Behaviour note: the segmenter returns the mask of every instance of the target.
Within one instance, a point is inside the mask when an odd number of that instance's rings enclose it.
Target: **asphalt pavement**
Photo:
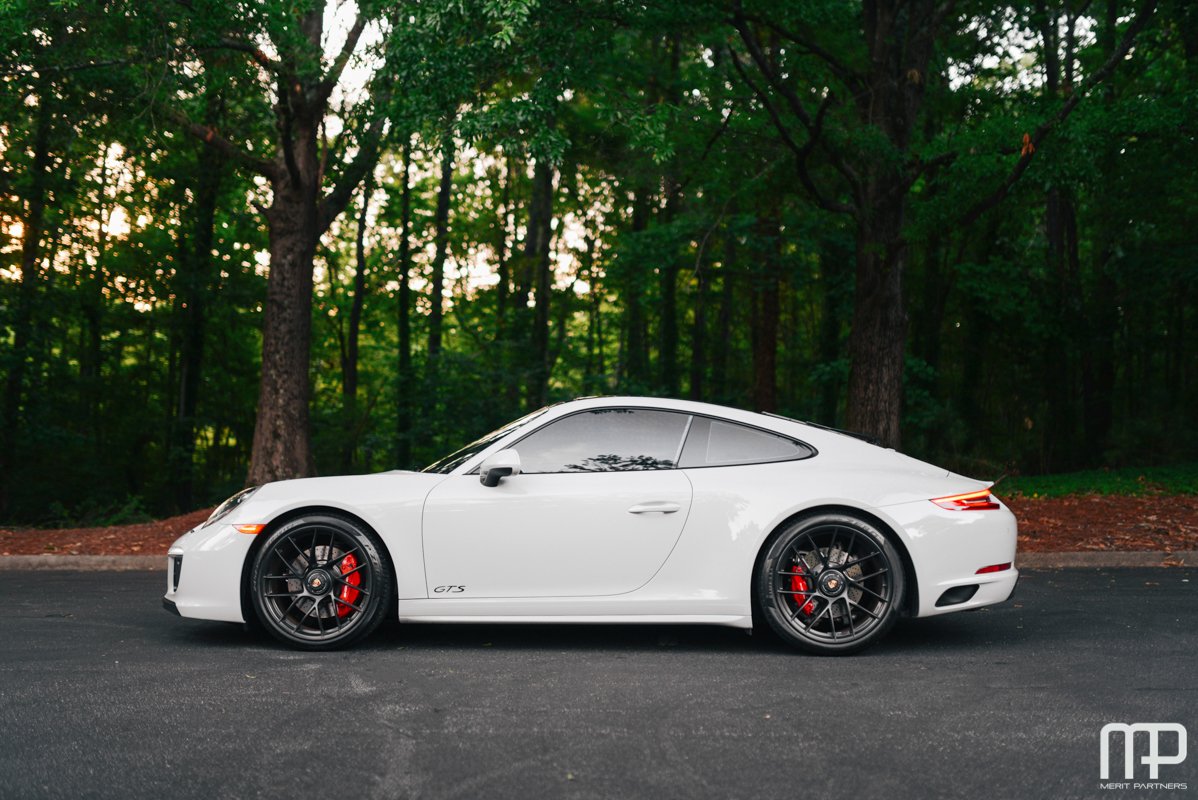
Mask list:
[[[1198,568],[1026,571],[1013,601],[993,609],[901,623],[882,644],[856,657],[820,658],[794,654],[771,637],[727,629],[672,626],[387,625],[362,648],[325,655],[293,652],[241,626],[179,619],[161,611],[162,573],[4,572],[0,578],[0,798],[448,798],[630,797],[675,798],[1036,798],[1113,797],[1198,798],[1198,751],[1181,765],[1160,767],[1159,783],[1188,786],[1147,790],[1100,788],[1098,731],[1108,722],[1180,722],[1189,730],[1191,750],[1198,750]],[[1162,737],[1161,753],[1176,746]]]

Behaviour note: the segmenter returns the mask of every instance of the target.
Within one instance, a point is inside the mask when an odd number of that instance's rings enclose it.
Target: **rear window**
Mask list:
[[[730,422],[695,416],[679,461],[680,468],[744,465],[803,459],[814,455],[814,450],[801,442],[773,433]]]

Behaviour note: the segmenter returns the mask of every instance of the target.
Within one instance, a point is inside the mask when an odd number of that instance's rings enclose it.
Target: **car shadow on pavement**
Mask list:
[[[930,618],[900,620],[889,636],[875,647],[879,654],[944,653],[960,654],[970,651],[984,651],[1001,642],[1005,645],[1021,644],[1027,639],[1027,632],[1022,627],[1001,623],[992,612],[984,609],[976,611]]]
[[[796,652],[767,629],[753,632],[718,626],[651,624],[403,624],[389,619],[370,637],[353,648],[360,652],[379,652],[403,650],[454,651],[573,652],[613,652],[640,653],[668,651],[683,653],[753,653],[788,655]],[[979,612],[926,619],[902,619],[882,641],[860,653],[859,657],[882,657],[913,654],[960,653],[992,647],[999,640],[1009,643],[1016,632],[1020,641],[1025,631],[1009,624],[995,625],[999,621],[989,612]],[[164,632],[173,644],[204,648],[288,649],[255,626],[176,619]]]

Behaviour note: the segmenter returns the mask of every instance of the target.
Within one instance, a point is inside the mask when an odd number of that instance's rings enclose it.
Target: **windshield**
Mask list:
[[[547,406],[534,411],[487,434],[459,450],[448,455],[424,468],[421,472],[447,474],[501,438],[522,427],[548,410]]]

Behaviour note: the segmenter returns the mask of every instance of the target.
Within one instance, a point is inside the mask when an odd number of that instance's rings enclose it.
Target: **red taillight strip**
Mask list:
[[[1000,506],[988,488],[978,491],[932,499],[931,501],[937,505],[948,510],[998,510]]]
[[[1008,570],[1012,567],[1012,562],[1007,562],[1005,563],[997,564],[983,567],[977,570],[976,574],[996,573]]]

